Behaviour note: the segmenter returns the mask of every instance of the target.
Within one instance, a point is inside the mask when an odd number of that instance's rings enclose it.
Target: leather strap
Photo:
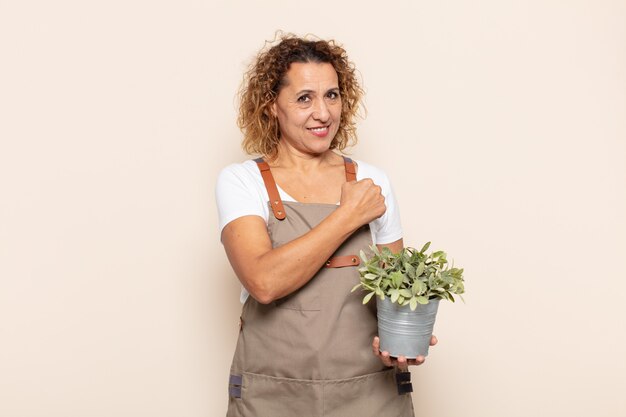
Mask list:
[[[259,169],[270,199],[272,210],[274,215],[278,220],[282,220],[286,218],[285,210],[274,179],[269,166],[262,158],[257,158],[255,161]],[[356,167],[353,161],[350,158],[343,156],[344,161],[346,181],[356,181]]]
[[[234,398],[241,398],[242,392],[243,379],[241,375],[237,375],[231,374],[229,380],[229,395]]]
[[[330,258],[325,264],[324,266],[328,268],[354,267],[360,265],[360,258],[356,255],[348,255],[344,256],[338,256]]]
[[[344,156],[344,163],[345,167],[346,181],[350,182],[351,181],[356,181],[356,168],[354,162],[349,158]]]
[[[411,381],[411,375],[409,371],[398,371],[396,374],[396,379],[398,395],[408,394],[413,392],[413,387]]]
[[[268,193],[271,204],[271,206],[274,216],[279,220],[283,220],[286,216],[283,204],[281,199],[275,182],[271,173],[269,165],[261,158],[254,159],[261,173],[264,183]]]
[[[255,160],[259,169],[271,203],[271,207],[274,215],[278,220],[282,220],[286,218],[285,210],[274,179],[269,166],[261,157]],[[360,258],[356,255],[348,255],[344,256],[331,257],[325,264],[325,267],[330,268],[352,267],[360,265]],[[356,167],[353,161],[349,158],[344,156],[344,160],[346,181],[356,181]],[[243,321],[240,321],[240,327],[243,327]]]

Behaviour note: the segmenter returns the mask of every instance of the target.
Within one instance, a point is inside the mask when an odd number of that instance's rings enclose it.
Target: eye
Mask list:
[[[327,97],[333,100],[335,100],[339,98],[339,92],[335,91],[330,91],[327,93]]]
[[[310,99],[309,95],[303,95],[297,98],[297,102],[302,103],[306,103],[310,101]]]

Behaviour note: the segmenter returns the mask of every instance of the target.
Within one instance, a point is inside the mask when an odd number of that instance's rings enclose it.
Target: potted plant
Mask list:
[[[415,358],[420,355],[427,356],[429,344],[440,299],[455,301],[453,294],[459,295],[464,293],[463,269],[456,268],[448,263],[446,252],[440,251],[426,253],[432,242],[428,242],[418,251],[410,246],[395,254],[385,247],[380,251],[374,244],[371,248],[374,254],[368,258],[362,250],[360,254],[364,264],[359,270],[360,282],[351,291],[361,288],[367,292],[363,299],[363,304],[369,302],[373,296],[377,296],[378,323],[381,351],[387,351],[394,357],[402,355],[408,358]]]

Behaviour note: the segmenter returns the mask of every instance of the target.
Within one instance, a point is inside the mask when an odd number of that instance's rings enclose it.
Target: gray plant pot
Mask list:
[[[388,296],[383,300],[377,297],[378,331],[380,342],[380,350],[389,352],[391,356],[397,357],[403,355],[407,358],[413,359],[420,355],[427,356],[429,351],[430,341],[433,330],[440,299],[430,300],[428,304],[424,305],[419,304],[415,310],[411,311],[409,306],[401,306],[396,303],[392,303]]]

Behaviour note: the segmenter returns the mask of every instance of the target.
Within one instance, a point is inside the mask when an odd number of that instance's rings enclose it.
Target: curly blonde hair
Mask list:
[[[275,40],[266,44],[245,74],[239,93],[240,106],[237,123],[244,135],[242,147],[249,154],[258,154],[270,157],[275,157],[280,137],[278,121],[272,114],[271,107],[284,83],[284,78],[292,63],[330,63],[337,72],[342,106],[340,126],[330,145],[330,149],[342,150],[357,142],[355,119],[359,112],[363,91],[358,82],[354,64],[348,60],[346,51],[333,40],[311,40],[291,34],[279,34]]]

